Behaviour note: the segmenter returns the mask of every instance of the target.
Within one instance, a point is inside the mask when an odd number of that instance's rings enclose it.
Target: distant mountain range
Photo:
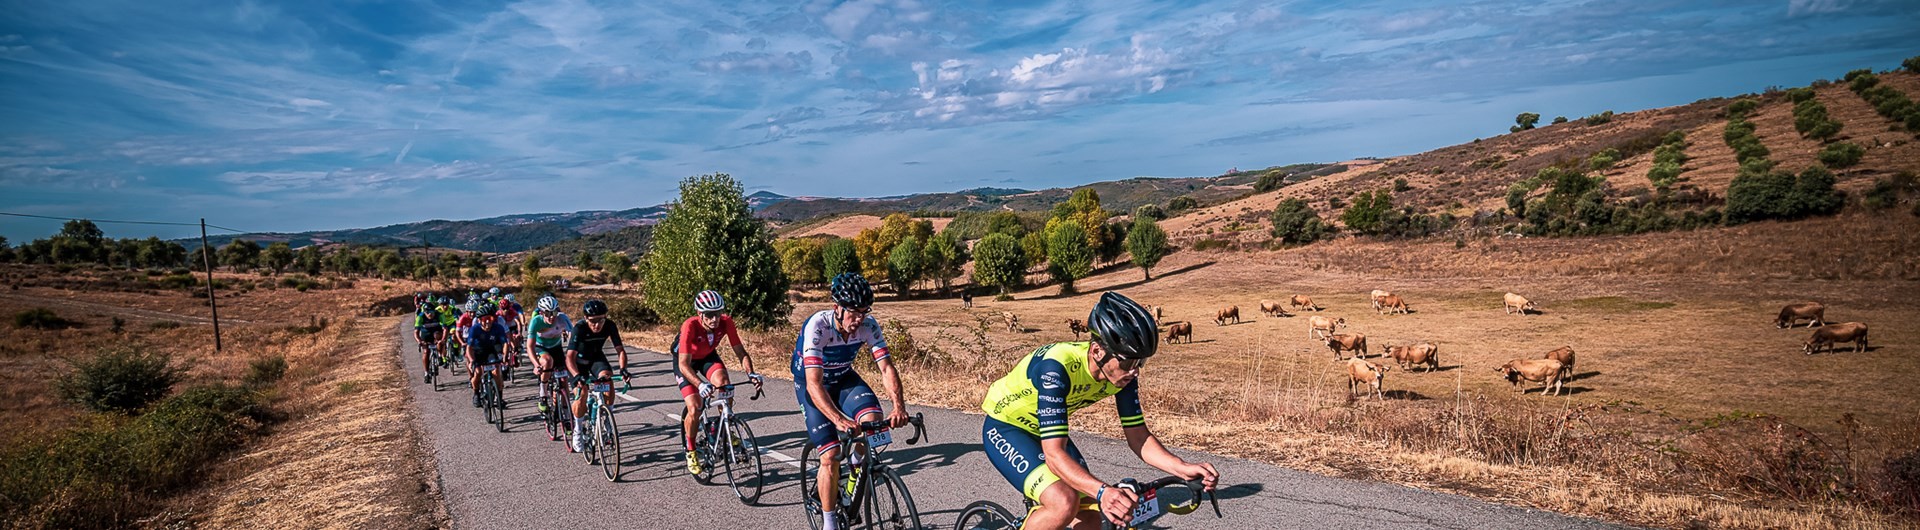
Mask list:
[[[654,224],[667,214],[667,204],[625,210],[519,214],[465,221],[434,220],[369,228],[289,233],[263,233],[209,237],[207,242],[218,247],[238,238],[266,244],[285,241],[296,248],[314,244],[354,244],[439,247],[459,250],[506,253],[535,249],[578,238],[615,232],[627,228]],[[1045,211],[1066,200],[1075,188],[1056,188],[1034,191],[1021,189],[984,187],[960,191],[871,198],[791,197],[761,190],[746,197],[750,207],[761,217],[777,223],[799,222],[824,216],[858,213],[986,211],[990,210]],[[1206,204],[1249,194],[1255,181],[1269,169],[1207,177],[1155,178],[1141,177],[1087,184],[1101,195],[1104,207],[1124,212],[1143,204],[1162,204],[1183,194]],[[1276,168],[1292,174],[1321,173],[1339,168],[1320,164],[1303,164]],[[199,246],[198,238],[177,240],[191,249]]]

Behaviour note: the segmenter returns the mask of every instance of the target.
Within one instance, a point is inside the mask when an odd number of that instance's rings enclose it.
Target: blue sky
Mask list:
[[[1314,2],[852,0],[847,2],[329,1],[6,1],[0,27],[0,211],[113,219],[208,221],[245,230],[298,231],[521,213],[633,208],[666,202],[683,176],[728,171],[755,189],[791,195],[874,196],[992,186],[1039,188],[1129,177],[1215,175],[1226,169],[1414,153],[1503,133],[1519,111],[1576,117],[1608,109],[1627,111],[1806,83],[1861,67],[1890,68],[1920,51],[1920,12],[1910,0]],[[0,234],[17,243],[53,233],[59,223],[0,217]],[[160,226],[106,225],[111,237],[189,235]]]

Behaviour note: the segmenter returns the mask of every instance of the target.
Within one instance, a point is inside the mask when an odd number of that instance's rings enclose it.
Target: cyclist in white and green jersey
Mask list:
[[[541,412],[546,412],[545,392],[551,385],[557,372],[563,382],[569,375],[565,355],[565,349],[573,324],[568,315],[560,311],[558,299],[550,295],[543,297],[537,301],[535,314],[528,320],[526,331],[527,351],[532,352],[536,372],[543,383],[541,387]]]

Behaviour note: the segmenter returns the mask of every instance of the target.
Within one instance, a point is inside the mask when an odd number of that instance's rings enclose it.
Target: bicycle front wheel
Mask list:
[[[822,515],[821,504],[817,490],[816,478],[819,471],[819,463],[814,445],[808,440],[801,449],[801,471],[799,475],[799,490],[802,497],[801,506],[806,513],[810,528],[814,530],[820,530],[822,526]]]
[[[1018,523],[1011,514],[998,504],[990,501],[976,501],[965,508],[953,527],[956,530],[1010,530],[1018,527]]]
[[[866,528],[877,530],[917,530],[921,528],[918,512],[904,483],[888,468],[876,467],[869,479],[870,492],[863,508]]]
[[[726,446],[721,449],[725,453],[724,464],[727,469],[729,484],[738,498],[745,504],[752,505],[758,501],[763,483],[763,469],[757,441],[751,430],[744,421],[736,417],[728,419],[725,431]]]
[[[503,389],[497,379],[489,383],[489,387],[492,397],[488,404],[492,412],[491,419],[498,432],[506,432],[506,414],[505,399],[503,395]]]
[[[622,457],[619,432],[611,409],[602,403],[597,414],[598,418],[594,427],[596,439],[589,441],[598,446],[598,455],[603,472],[609,481],[618,481]]]

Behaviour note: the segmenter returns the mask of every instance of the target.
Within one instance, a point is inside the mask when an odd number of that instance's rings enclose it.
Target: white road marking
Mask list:
[[[764,447],[758,447],[760,452],[797,469],[801,468],[801,464],[799,459],[785,454],[778,451],[768,449]],[[679,414],[665,412],[649,408],[645,410],[651,410],[664,416],[675,422],[682,422],[683,416]],[[641,400],[630,395],[624,392],[615,392],[616,397],[623,399],[630,402],[640,402]]]

